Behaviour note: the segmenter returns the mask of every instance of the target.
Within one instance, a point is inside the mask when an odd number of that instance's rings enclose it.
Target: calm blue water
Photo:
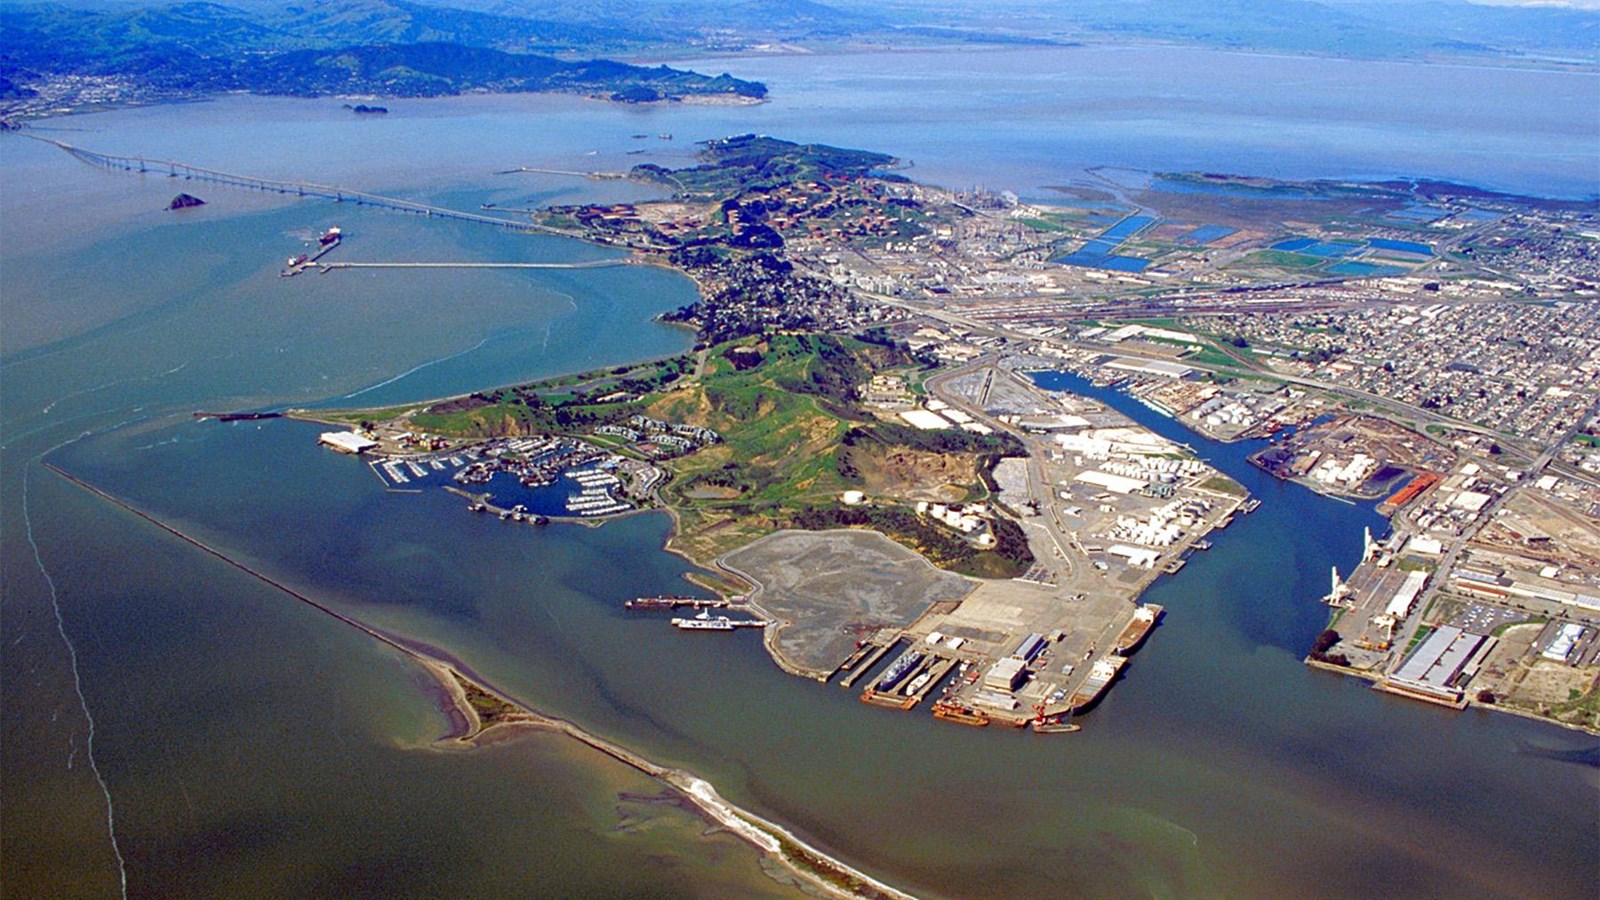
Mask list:
[[[1199,245],[1210,243],[1235,233],[1236,229],[1224,226],[1212,225],[1203,225],[1184,235],[1180,240],[1184,243]]]
[[[1101,239],[1115,241],[1119,243],[1139,232],[1154,222],[1155,216],[1128,216],[1116,225],[1102,233]]]
[[[1434,253],[1431,245],[1418,242],[1403,241],[1388,239],[1368,239],[1366,243],[1371,247],[1398,251],[1426,256],[1430,256]]]
[[[1300,248],[1298,252],[1328,258],[1342,257],[1349,255],[1359,249],[1362,245],[1358,243],[1333,241],[1335,242],[1314,242],[1307,246]]]
[[[916,177],[942,184],[1008,187],[1029,196],[1031,186],[1060,184],[1065,174],[1096,166],[1122,166],[1158,172],[1208,171],[1300,179],[1318,178],[1375,180],[1417,175],[1542,196],[1589,197],[1600,194],[1600,167],[1593,110],[1600,107],[1600,74],[1259,55],[1168,47],[1100,47],[1065,48],[690,60],[697,67],[765,80],[773,89],[772,102],[747,115],[749,130],[777,134],[796,126],[836,141],[880,148],[914,160]]]
[[[1354,261],[1344,261],[1326,267],[1325,271],[1331,274],[1362,277],[1373,276],[1390,276],[1404,274],[1407,270],[1399,267]]]

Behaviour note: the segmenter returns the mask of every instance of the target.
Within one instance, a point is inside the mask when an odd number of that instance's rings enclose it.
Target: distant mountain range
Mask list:
[[[1458,0],[987,0],[982,5],[958,0],[705,0],[441,0],[442,5],[402,0],[240,0],[159,5],[130,0],[73,0],[38,4],[0,1],[0,99],[26,98],[43,87],[70,99],[72,75],[94,80],[77,93],[137,99],[228,90],[304,95],[336,93],[425,96],[468,91],[580,91],[639,101],[707,93],[759,99],[766,87],[740,79],[576,57],[689,55],[797,48],[822,49],[963,43],[1034,44],[1157,42],[1275,52],[1328,53],[1360,57],[1518,59],[1600,65],[1600,11],[1567,8],[1490,6]]]
[[[0,99],[25,99],[44,89],[63,94],[63,103],[75,99],[67,81],[87,81],[75,98],[146,99],[227,91],[293,95],[370,94],[399,97],[449,95],[471,90],[581,92],[640,102],[707,94],[756,99],[765,96],[766,86],[725,75],[712,77],[664,66],[647,67],[601,59],[558,59],[549,52],[593,52],[607,47],[637,50],[655,44],[633,30],[578,23],[552,22],[388,0],[333,0],[269,12],[201,2],[149,7],[92,7],[58,4],[0,5]]]
[[[1331,54],[1370,58],[1509,57],[1556,59],[1600,66],[1600,10],[1553,3],[1501,5],[1465,0],[986,0],[981,5],[961,0],[829,0],[837,6],[903,24],[914,23],[928,30],[946,27],[978,32],[993,32],[1061,42],[1117,42],[1135,40],[1277,52]]]

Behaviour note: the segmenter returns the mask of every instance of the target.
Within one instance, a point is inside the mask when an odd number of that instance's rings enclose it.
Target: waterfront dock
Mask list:
[[[729,601],[717,599],[708,599],[673,596],[658,596],[656,597],[642,597],[624,602],[624,608],[632,610],[667,610],[681,608],[688,608],[697,610],[729,607]]]
[[[312,268],[318,268],[320,260],[330,252],[342,245],[342,237],[334,229],[332,240],[326,243],[321,243],[315,253],[308,256],[304,255],[290,261],[287,267],[280,273],[280,277],[292,277]]]
[[[349,262],[317,263],[314,257],[303,264],[303,268],[318,268],[323,272],[350,269],[509,269],[560,270],[575,270],[609,268],[636,264],[629,258],[607,259],[568,263],[540,262],[460,262],[444,261],[422,262]]]
[[[875,648],[862,659],[859,659],[856,667],[839,683],[842,688],[849,689],[857,681],[874,667],[891,648],[894,642],[880,645],[870,644],[866,646]]]

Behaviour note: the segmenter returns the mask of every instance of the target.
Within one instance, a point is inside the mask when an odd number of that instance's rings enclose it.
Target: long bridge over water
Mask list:
[[[204,168],[177,161],[152,159],[140,156],[121,156],[101,153],[51,138],[20,132],[21,136],[53,145],[86,163],[107,169],[182,178],[288,195],[323,198],[339,202],[349,202],[432,218],[456,220],[520,231],[536,231],[572,237],[568,232],[532,223],[463,211],[333,186],[307,182],[274,180]]]

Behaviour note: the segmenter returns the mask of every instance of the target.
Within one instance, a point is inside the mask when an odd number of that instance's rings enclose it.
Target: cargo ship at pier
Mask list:
[[[688,607],[696,609],[709,608],[720,608],[728,605],[728,601],[696,598],[684,596],[666,595],[653,597],[641,597],[624,602],[624,608],[635,610],[662,610]]]
[[[1150,604],[1141,606],[1135,610],[1133,618],[1114,642],[1113,652],[1123,656],[1128,655],[1139,647],[1154,627],[1164,610],[1160,605]]]
[[[342,243],[342,229],[333,225],[317,237],[317,248],[313,254],[301,253],[289,258],[284,270],[280,272],[280,277],[291,277],[311,267],[324,256]]]
[[[1110,654],[1096,661],[1086,679],[1071,696],[1069,707],[1073,712],[1094,704],[1127,662],[1126,657]]]

